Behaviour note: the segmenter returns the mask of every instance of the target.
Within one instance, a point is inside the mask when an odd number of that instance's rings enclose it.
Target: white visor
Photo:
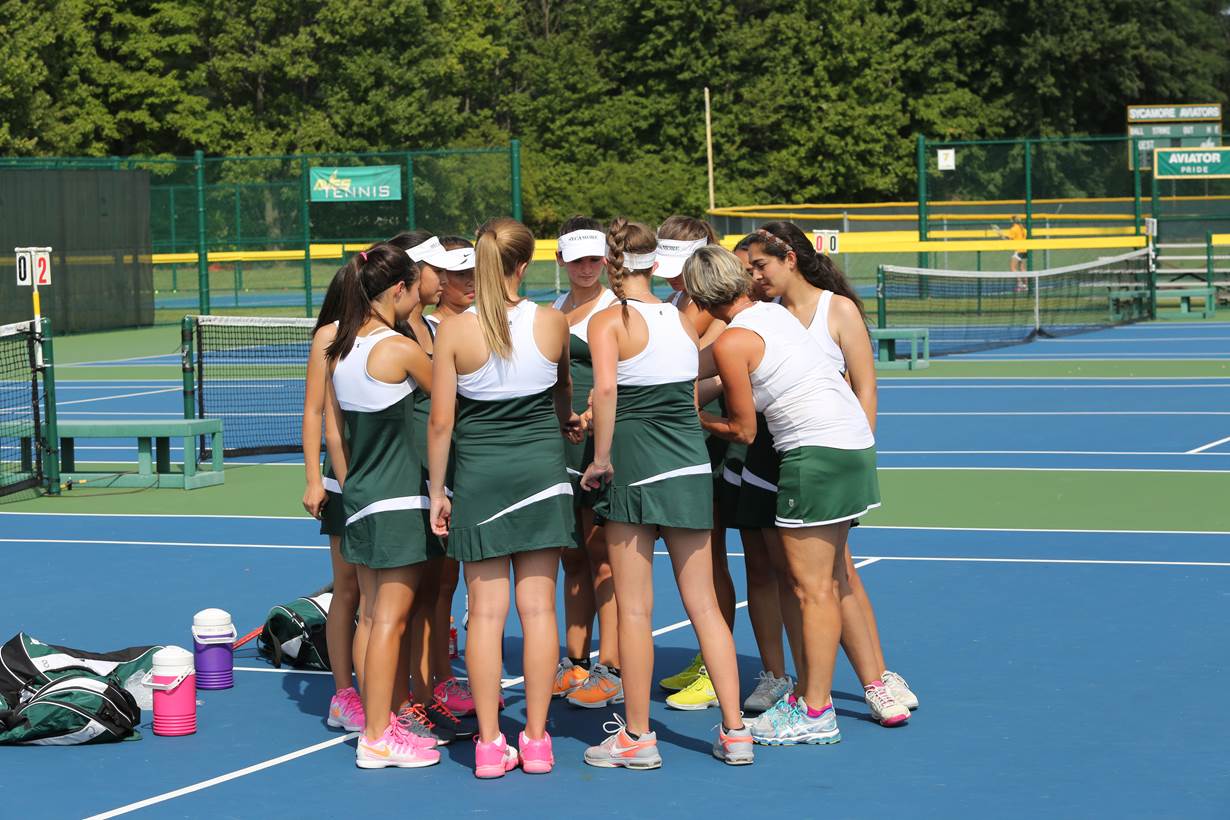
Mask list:
[[[443,253],[444,249],[436,236],[432,236],[427,240],[411,248],[406,251],[410,259],[416,263],[422,262],[432,255]]]
[[[671,240],[659,238],[656,255],[658,264],[658,268],[654,272],[656,276],[669,279],[675,278],[681,274],[685,262],[695,251],[708,244],[708,240],[704,238],[692,241],[682,240]]]
[[[447,271],[457,272],[470,270],[475,267],[475,250],[467,247],[462,247],[447,251],[439,258],[440,264],[436,266]]]
[[[641,254],[629,253],[624,253],[623,258],[624,268],[631,271],[639,271],[651,268],[656,260],[657,255],[656,250]]]
[[[576,230],[559,237],[557,247],[565,263],[588,257],[605,257],[607,249],[606,237],[604,233],[594,230]]]

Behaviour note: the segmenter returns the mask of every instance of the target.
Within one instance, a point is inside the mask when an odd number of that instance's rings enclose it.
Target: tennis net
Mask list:
[[[197,418],[220,418],[223,422],[224,456],[296,452],[302,448],[301,420],[305,389],[306,367],[315,320],[307,318],[212,316],[187,317],[186,338],[195,348],[194,358],[185,351],[184,368],[193,372]],[[201,457],[210,457],[207,438],[201,440]]]
[[[0,326],[0,497],[38,486],[44,480],[41,447],[41,422],[37,360],[38,334],[33,321],[28,321]]]
[[[1085,332],[1151,317],[1153,313],[1153,261],[1150,248],[1143,248],[1116,256],[1068,266],[1032,271],[965,271],[882,265],[878,272],[877,291],[878,325],[882,328],[928,328],[931,355],[963,353],[1024,343],[1039,337],[1056,337]]]

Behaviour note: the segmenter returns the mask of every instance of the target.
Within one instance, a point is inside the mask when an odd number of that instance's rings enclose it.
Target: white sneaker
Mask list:
[[[881,679],[892,696],[898,703],[913,711],[919,707],[919,699],[910,689],[904,678],[895,672],[886,670],[881,674]]]
[[[877,720],[882,726],[888,727],[900,725],[907,721],[911,715],[908,708],[896,701],[885,685],[871,685],[864,688],[865,700],[873,718]]]
[[[366,734],[361,734],[357,745],[356,758],[356,766],[365,769],[373,769],[389,767],[408,768],[417,768],[439,764],[440,753],[433,748],[435,744],[434,740],[416,737],[407,732],[397,719],[395,715],[391,715],[389,725],[379,739],[373,741],[368,739]]]
[[[763,671],[759,674],[757,684],[754,690],[744,702],[743,707],[744,712],[751,713],[762,713],[766,711],[785,695],[793,691],[794,683],[790,676],[776,677],[769,671]]]

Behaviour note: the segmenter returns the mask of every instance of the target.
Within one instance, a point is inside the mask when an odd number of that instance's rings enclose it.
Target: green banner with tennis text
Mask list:
[[[402,199],[400,166],[351,166],[347,167],[314,167],[310,169],[311,202],[362,202],[396,200]]]

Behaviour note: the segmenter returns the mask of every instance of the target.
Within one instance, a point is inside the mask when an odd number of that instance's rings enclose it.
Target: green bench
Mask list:
[[[1158,316],[1181,317],[1188,317],[1198,315],[1202,318],[1214,317],[1216,313],[1216,287],[1175,288],[1159,289],[1158,298],[1179,298],[1179,305],[1178,309],[1158,310]],[[1203,299],[1203,308],[1199,310],[1192,310],[1192,298]]]
[[[880,370],[889,370],[906,369],[910,370],[923,369],[929,367],[929,332],[927,328],[876,328],[870,330],[871,338],[879,342],[876,368]],[[898,345],[905,342],[909,342],[909,358],[898,358]]]
[[[58,422],[61,480],[88,483],[108,476],[107,486],[147,488],[151,486],[188,489],[224,484],[222,423],[220,419],[176,419],[172,420],[71,421],[62,420]],[[77,439],[100,439],[105,438],[136,438],[138,473],[84,472],[76,471],[75,444]],[[210,436],[212,457],[209,469],[200,470],[197,459],[197,440],[198,436]],[[170,438],[183,438],[184,459],[181,471],[173,471],[170,455]]]
[[[1109,301],[1109,318],[1111,322],[1121,322],[1147,317],[1149,310],[1149,292],[1144,289],[1125,289],[1123,290],[1111,290],[1108,297]]]

